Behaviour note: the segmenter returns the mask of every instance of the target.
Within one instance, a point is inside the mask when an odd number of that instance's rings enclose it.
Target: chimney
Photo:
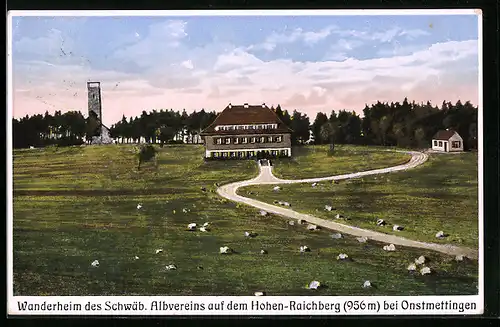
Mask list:
[[[244,103],[244,108],[249,108],[249,107],[248,103]]]
[[[232,107],[231,103],[229,103],[228,108],[231,109]]]
[[[262,108],[265,108],[266,104],[265,106],[265,103],[262,103]]]

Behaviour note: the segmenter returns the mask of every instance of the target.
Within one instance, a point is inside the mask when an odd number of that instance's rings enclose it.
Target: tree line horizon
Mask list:
[[[363,118],[352,110],[332,110],[329,114],[319,111],[311,123],[309,116],[296,109],[291,112],[282,109],[280,105],[270,107],[284,123],[292,129],[292,145],[313,144],[330,144],[332,150],[335,144],[347,144],[393,146],[416,148],[429,147],[433,135],[438,131],[444,129],[453,129],[463,137],[465,150],[477,149],[477,107],[467,100],[464,104],[460,99],[454,104],[448,101],[443,101],[440,107],[429,102],[423,103],[409,102],[406,96],[402,102],[377,102],[363,108]],[[218,114],[214,111],[196,110],[190,113],[164,109],[158,110],[154,109],[149,112],[143,110],[141,115],[127,118],[124,114],[121,120],[110,126],[110,136],[119,143],[138,143],[141,139],[149,143],[195,143],[196,136],[213,122]],[[91,115],[86,119],[80,111],[68,111],[63,114],[56,110],[53,116],[47,110],[44,115],[40,114],[28,115],[19,119],[13,118],[13,148],[41,147],[51,145],[67,146],[84,144],[97,134],[101,124]],[[187,137],[186,142],[174,141],[175,136],[180,136],[183,141]],[[310,133],[314,137],[310,143]]]

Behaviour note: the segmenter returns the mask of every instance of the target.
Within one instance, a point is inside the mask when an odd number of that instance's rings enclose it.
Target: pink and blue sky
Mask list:
[[[270,16],[80,17],[12,17],[13,113],[15,118],[45,112],[80,110],[87,115],[86,81],[101,81],[103,102],[103,123],[110,125],[121,119],[122,115],[133,116],[152,109],[221,110],[229,103],[241,103],[277,105],[289,110],[298,109],[306,113],[313,119],[317,112],[345,109],[361,112],[365,105],[380,101],[402,101],[403,97],[420,102],[430,101],[439,106],[443,100],[454,102],[460,99],[478,105],[478,15],[456,15],[372,16]]]

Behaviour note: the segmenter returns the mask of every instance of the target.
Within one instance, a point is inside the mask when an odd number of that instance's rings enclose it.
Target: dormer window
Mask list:
[[[225,140],[225,144],[230,144],[231,143],[231,139],[230,138],[226,138]]]

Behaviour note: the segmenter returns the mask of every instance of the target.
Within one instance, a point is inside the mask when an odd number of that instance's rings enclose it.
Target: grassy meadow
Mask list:
[[[250,196],[269,203],[278,200],[290,202],[294,210],[314,215],[321,218],[334,220],[335,215],[339,213],[349,218],[345,223],[354,226],[402,236],[407,238],[438,243],[447,243],[474,248],[478,248],[478,160],[477,153],[464,153],[462,154],[431,154],[427,162],[411,170],[347,180],[333,182],[324,182],[313,188],[310,183],[281,185],[282,190],[275,192],[272,185],[241,188],[238,192],[243,195],[251,191],[255,194]],[[441,230],[450,235],[443,239],[436,239],[435,234]],[[388,226],[377,226],[376,221],[380,218],[388,222]],[[403,231],[393,231],[391,224],[396,224],[404,227]],[[330,205],[336,209],[330,212],[324,210],[324,205]],[[338,159],[345,157],[343,152]],[[369,166],[369,160],[363,164]],[[276,167],[281,164],[277,160]]]
[[[370,146],[336,145],[334,155],[328,154],[329,145],[321,145],[317,146],[296,147],[292,150],[293,158],[285,158],[273,161],[273,174],[279,178],[288,179],[300,179],[322,177],[383,168],[407,163],[411,159],[411,155],[404,153],[392,152],[388,152],[386,147]]]
[[[303,226],[290,226],[287,219],[275,216],[261,217],[256,209],[227,202],[216,195],[214,183],[224,183],[254,177],[257,173],[257,164],[251,161],[203,161],[203,146],[171,145],[160,150],[156,165],[148,162],[138,172],[134,146],[127,145],[98,146],[15,150],[13,154],[14,190],[13,207],[14,295],[76,295],[251,295],[256,291],[264,291],[269,295],[398,295],[477,294],[477,262],[455,263],[452,257],[433,252],[407,248],[390,253],[381,250],[382,244],[371,243],[361,244],[349,237],[337,240],[330,238],[331,231],[308,232]],[[430,276],[411,275],[405,270],[408,264],[421,254],[428,256],[436,273]],[[212,229],[207,233],[186,231],[187,223],[202,223],[206,221],[212,222]],[[327,287],[316,291],[304,289],[311,280],[319,280]],[[225,256],[218,253],[221,246],[229,246],[238,253]],[[340,263],[334,258],[344,251],[354,260]],[[301,255],[298,250],[301,245],[308,245],[312,251]],[[251,239],[243,237],[245,231],[254,231],[259,235]],[[368,289],[361,288],[365,280],[370,280],[375,287]],[[166,271],[165,265],[175,264],[178,270]],[[99,260],[100,266],[95,268],[90,265],[93,260]],[[260,249],[267,249],[268,255],[260,255]],[[259,188],[259,197],[268,190]],[[138,202],[144,206],[139,211],[136,207]],[[201,192],[200,187],[206,187],[209,192]],[[163,252],[155,255],[155,250],[161,248]]]

